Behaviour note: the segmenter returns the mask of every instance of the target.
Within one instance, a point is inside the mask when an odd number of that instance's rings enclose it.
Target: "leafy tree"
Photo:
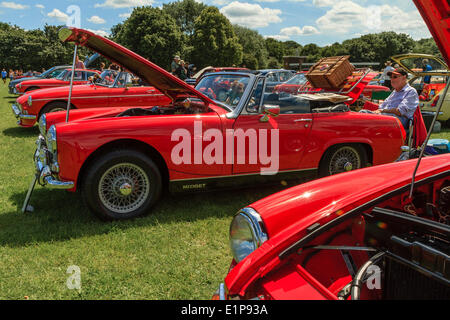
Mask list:
[[[282,42],[272,38],[266,38],[265,40],[266,44],[266,48],[268,52],[269,56],[275,58],[278,62],[280,64],[284,55],[284,48]]]
[[[244,27],[237,25],[233,25],[233,29],[235,33],[238,38],[239,42],[243,49],[243,59],[242,63],[248,68],[256,70],[265,68],[267,64],[268,53],[265,44],[265,40],[257,31]]]
[[[274,57],[270,57],[268,61],[268,63],[267,67],[270,69],[277,69],[281,68],[281,63]]]
[[[176,21],[172,17],[162,10],[158,8],[148,7],[138,7],[133,10],[130,17],[123,23],[123,26],[114,28],[114,36],[117,41],[124,46],[150,60],[163,68],[168,68],[172,56],[179,51],[182,46],[182,36],[180,28],[176,25]]]
[[[307,56],[307,62],[315,62],[322,57],[320,47],[315,44],[311,43],[312,44],[308,44],[303,47],[301,52],[302,54],[302,56]]]
[[[191,43],[193,47],[191,61],[200,66],[212,65],[217,66],[224,66],[239,65],[242,61],[243,52],[242,48],[230,22],[224,15],[222,15],[216,7],[206,7],[195,21],[194,27],[195,31],[191,39]]]
[[[168,14],[174,19],[175,19],[176,23],[180,28],[182,32],[190,36],[194,33],[194,29],[195,21],[204,9],[208,7],[208,6],[202,3],[198,2],[194,0],[183,0],[181,1],[171,2],[167,4],[163,4],[163,11]]]
[[[301,54],[303,46],[294,41],[290,40],[282,42],[283,46],[284,55],[289,56],[298,56]]]
[[[421,53],[434,55],[438,56],[442,58],[441,52],[440,52],[438,47],[434,39],[432,38],[428,38],[426,39],[421,39],[415,42],[414,48],[413,51],[415,53]]]

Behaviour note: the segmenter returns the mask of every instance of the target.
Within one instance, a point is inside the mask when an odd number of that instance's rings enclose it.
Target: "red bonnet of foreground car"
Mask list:
[[[250,286],[258,286],[259,281],[265,282],[264,288],[267,294],[273,298],[290,299],[294,298],[298,299],[301,294],[300,282],[283,283],[267,273],[280,269],[277,267],[288,262],[282,262],[293,244],[327,223],[344,218],[355,210],[365,210],[377,205],[385,199],[386,195],[392,196],[402,190],[407,191],[417,160],[406,161],[383,165],[333,176],[302,184],[267,197],[252,204],[248,208],[254,209],[261,217],[268,240],[239,263],[233,262],[231,269],[225,279],[225,284],[230,296],[238,295],[242,297],[250,297],[247,291]],[[438,175],[448,176],[450,169],[450,154],[424,158],[416,176],[417,183]],[[300,273],[305,283],[305,288],[311,286],[310,290],[304,289],[304,296],[300,299],[310,299],[321,298],[336,299],[336,296],[332,294],[300,267],[294,273]],[[326,268],[325,259],[321,267]],[[275,289],[269,293],[268,288]],[[408,198],[403,198],[406,204]],[[295,287],[295,296],[293,292]]]

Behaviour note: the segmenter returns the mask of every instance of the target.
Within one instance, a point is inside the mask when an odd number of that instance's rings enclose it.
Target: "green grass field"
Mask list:
[[[8,95],[6,85],[0,83],[0,249],[0,299],[209,299],[227,272],[231,257],[228,245],[228,230],[231,219],[238,209],[280,189],[282,187],[260,188],[193,195],[175,196],[165,195],[149,216],[131,221],[108,223],[100,222],[83,205],[80,195],[37,186],[30,203],[36,208],[34,213],[21,214],[20,210],[33,174],[32,157],[38,132],[37,128],[19,128],[9,106],[17,98]],[[69,276],[66,269],[74,264],[81,269],[81,290],[69,290],[66,283]],[[450,129],[445,129],[441,134],[431,136],[450,139]]]

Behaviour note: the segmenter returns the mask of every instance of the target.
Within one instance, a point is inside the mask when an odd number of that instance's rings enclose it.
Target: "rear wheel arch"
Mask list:
[[[131,149],[136,151],[141,152],[147,156],[154,161],[160,171],[161,176],[163,185],[163,190],[167,190],[169,181],[169,175],[168,168],[164,159],[160,153],[154,148],[146,143],[137,140],[129,139],[122,139],[118,140],[112,141],[100,147],[91,154],[84,162],[79,172],[77,180],[77,190],[81,190],[86,172],[95,161],[95,160],[104,155],[115,150],[126,149]]]

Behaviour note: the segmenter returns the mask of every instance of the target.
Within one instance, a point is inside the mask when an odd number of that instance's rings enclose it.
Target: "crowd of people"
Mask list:
[[[35,74],[39,74],[39,73],[29,70],[29,71],[24,73],[22,69],[18,70],[14,70],[10,69],[9,70],[8,72],[4,67],[1,72],[1,77],[4,84],[6,84],[8,78],[9,78],[11,82],[14,79],[20,77],[32,76]]]
[[[193,76],[196,70],[196,69],[195,65],[191,64],[180,59],[180,56],[176,55],[173,59],[171,66],[170,72],[174,75],[182,80],[184,80]]]

